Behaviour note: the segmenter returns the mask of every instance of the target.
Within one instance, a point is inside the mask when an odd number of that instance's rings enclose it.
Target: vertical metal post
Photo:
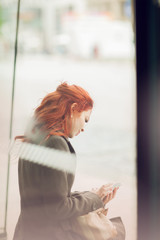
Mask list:
[[[17,6],[17,10],[16,27],[15,43],[14,56],[14,64],[13,73],[12,90],[11,105],[10,122],[9,139],[11,142],[12,134],[13,124],[13,120],[14,102],[15,85],[16,69],[17,52],[18,48],[18,36],[19,24],[20,6],[20,0],[18,0]],[[7,232],[6,228],[7,224],[7,220],[8,202],[9,184],[10,166],[10,154],[8,154],[8,158],[7,175],[7,183],[6,192],[5,209],[5,215],[4,226],[4,230],[3,237],[7,236]]]

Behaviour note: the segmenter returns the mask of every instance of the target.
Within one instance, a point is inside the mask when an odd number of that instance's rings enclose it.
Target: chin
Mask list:
[[[68,134],[70,135],[67,137],[72,138],[75,136],[73,134]]]

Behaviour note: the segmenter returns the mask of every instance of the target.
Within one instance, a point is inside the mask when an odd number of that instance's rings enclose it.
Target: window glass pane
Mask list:
[[[0,236],[4,235],[6,223],[5,225],[6,213],[5,214],[6,205],[6,199],[7,179],[8,157],[7,152],[9,141],[10,120],[11,104],[12,83],[13,73],[14,47],[15,36],[16,18],[17,4],[13,1],[0,1]]]
[[[115,199],[109,203],[108,217],[121,216],[125,225],[127,234],[126,240],[136,240],[136,234],[136,154],[136,108],[135,54],[133,22],[131,11],[131,0],[100,1],[96,0],[58,1],[21,1],[21,6],[19,36],[18,59],[16,73],[13,132],[12,136],[23,135],[28,121],[43,97],[48,93],[55,90],[58,84],[64,81],[82,86],[91,94],[95,103],[91,118],[83,133],[71,140],[77,154],[78,165],[73,190],[88,190],[109,182],[120,182],[121,186]],[[3,43],[3,56],[1,60],[3,68],[1,72],[2,86],[1,104],[3,113],[1,118],[2,133],[1,142],[4,143],[4,135],[8,141],[11,89],[13,62],[13,42],[15,34],[16,3],[12,0],[7,10],[5,5],[1,4],[5,16],[12,16],[12,18],[7,17],[7,22],[2,24],[4,31],[0,38]],[[9,239],[12,238],[20,210],[17,171],[18,160],[15,155],[11,160],[8,214],[7,227]],[[5,152],[1,162],[7,162],[7,156]],[[8,35],[10,40],[2,40]],[[4,176],[8,170],[5,165]],[[1,168],[6,164],[1,163]],[[13,14],[8,14],[8,10]],[[5,192],[5,183],[3,187]],[[3,106],[5,101],[5,109]]]

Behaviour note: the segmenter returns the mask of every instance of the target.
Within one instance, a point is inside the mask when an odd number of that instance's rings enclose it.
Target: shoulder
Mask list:
[[[46,142],[46,147],[54,148],[55,149],[69,152],[70,151],[67,143],[63,137],[59,136],[51,136]]]

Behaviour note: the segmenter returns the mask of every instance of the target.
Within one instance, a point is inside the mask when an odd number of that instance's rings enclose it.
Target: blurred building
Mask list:
[[[130,57],[130,51],[133,52],[132,41],[132,32],[130,28],[131,10],[131,0],[53,0],[23,0],[21,3],[20,25],[19,38],[19,53],[40,53],[69,55],[84,58],[105,58],[116,57],[116,53],[118,57]],[[10,22],[13,22],[9,15],[13,15],[9,13],[13,7],[16,12],[16,5],[14,0],[1,0],[1,5],[8,14],[8,18],[10,18]],[[7,23],[4,29],[2,25],[2,32],[5,32],[5,36],[7,36],[6,32],[11,32],[7,28]]]
[[[130,18],[131,16],[130,5],[131,7],[131,0],[98,0],[87,0],[87,5],[88,9],[98,11],[105,11],[109,14],[115,19],[122,20],[126,20]]]

